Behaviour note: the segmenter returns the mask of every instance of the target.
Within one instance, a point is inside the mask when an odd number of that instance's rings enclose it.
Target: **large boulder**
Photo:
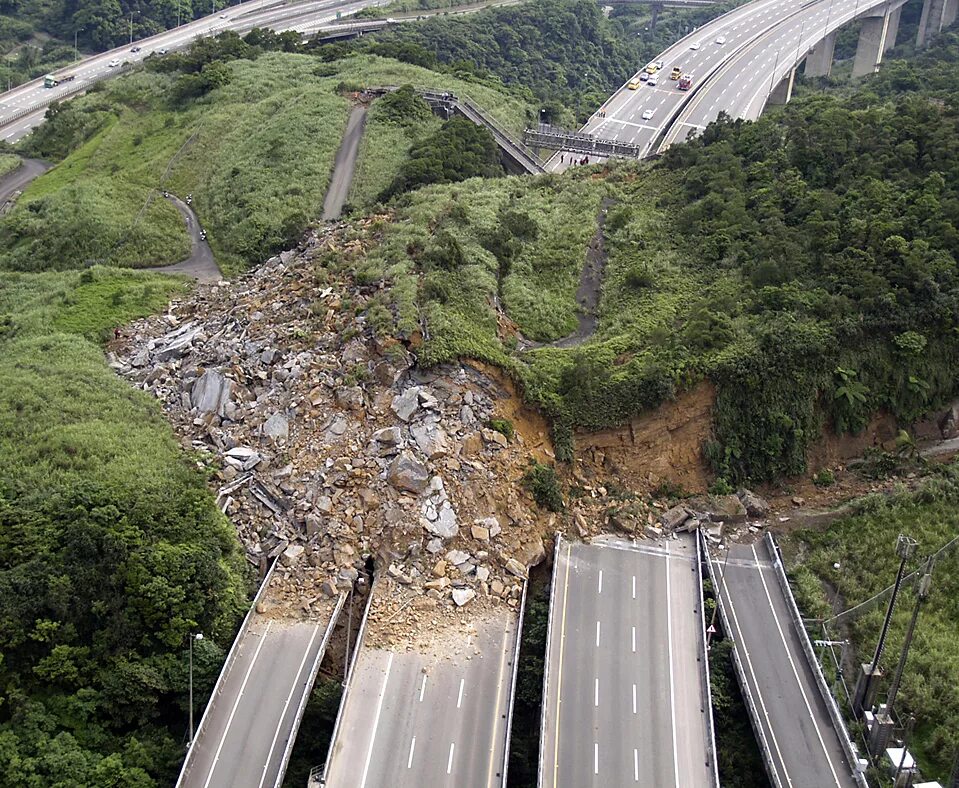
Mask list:
[[[219,416],[224,416],[226,407],[231,401],[233,382],[214,369],[206,369],[194,383],[191,393],[191,400],[193,405],[201,414],[214,413]]]
[[[394,397],[391,404],[391,409],[402,421],[407,422],[410,420],[419,407],[419,387],[411,387],[404,392]]]
[[[388,474],[388,479],[391,485],[398,489],[420,494],[427,488],[430,477],[428,470],[425,465],[409,452],[405,451],[396,456],[390,466]]]
[[[738,491],[737,495],[744,508],[749,517],[758,518],[766,517],[770,510],[770,505],[765,499],[749,490],[744,488]]]

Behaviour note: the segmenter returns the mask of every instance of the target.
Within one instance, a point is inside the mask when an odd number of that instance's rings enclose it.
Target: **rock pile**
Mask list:
[[[367,323],[366,307],[375,296],[375,287],[361,287],[316,264],[342,244],[335,228],[312,235],[297,252],[283,252],[237,282],[203,286],[166,312],[134,323],[110,361],[116,371],[159,400],[187,449],[197,452],[197,462],[211,469],[221,509],[232,520],[250,562],[261,567],[277,557],[276,575],[291,611],[307,616],[337,592],[364,582],[372,563],[393,582],[431,601],[409,607],[440,605],[452,610],[484,601],[515,606],[528,562],[545,557],[538,512],[519,482],[534,442],[546,437],[516,434],[511,441],[488,425],[506,391],[486,374],[466,365],[425,371],[416,369],[409,351],[396,340],[379,338]]]

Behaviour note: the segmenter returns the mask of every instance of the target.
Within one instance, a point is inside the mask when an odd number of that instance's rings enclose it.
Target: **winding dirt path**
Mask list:
[[[330,184],[324,202],[322,218],[324,222],[339,219],[350,191],[360,142],[365,129],[367,107],[361,104],[353,107],[349,117],[341,144],[336,154]]]
[[[217,265],[211,249],[207,241],[201,237],[201,227],[195,214],[190,206],[170,193],[168,199],[177,207],[184,219],[191,239],[191,253],[189,257],[178,263],[167,266],[158,266],[136,269],[138,270],[174,274],[183,274],[191,277],[200,282],[215,282],[221,280],[223,276]]]
[[[0,212],[4,208],[5,204],[14,197],[17,192],[22,190],[37,177],[50,169],[54,165],[38,159],[23,159],[20,166],[0,178]]]
[[[569,348],[580,345],[594,334],[598,323],[598,309],[601,296],[603,279],[608,256],[604,241],[604,228],[609,209],[614,202],[613,198],[603,197],[596,222],[596,230],[588,245],[585,260],[576,294],[578,309],[577,317],[578,323],[576,330],[565,337],[549,342],[537,342],[519,337],[518,350],[526,350],[547,347]]]

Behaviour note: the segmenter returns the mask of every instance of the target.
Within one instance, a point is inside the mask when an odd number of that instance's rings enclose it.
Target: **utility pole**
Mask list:
[[[860,718],[864,712],[873,708],[877,689],[876,679],[882,675],[879,665],[884,649],[887,635],[904,572],[905,566],[917,546],[916,539],[900,534],[897,539],[896,552],[900,558],[900,562],[890,601],[887,609],[874,656],[871,663],[861,665],[852,702],[852,710],[855,717]]]
[[[203,639],[203,633],[191,633],[189,643],[189,733],[188,748],[192,746],[194,739],[194,714],[193,691],[193,646],[194,640],[198,641]]]
[[[74,43],[75,55],[74,62],[78,61],[78,43],[77,45],[78,37],[78,33],[84,29],[75,29]]]
[[[874,756],[879,756],[887,748],[894,725],[894,707],[915,629],[921,606],[928,596],[931,582],[932,558],[926,562],[923,574],[918,583],[916,599],[907,629],[900,657],[887,698],[885,709],[880,708],[870,732],[870,750]]]
[[[130,43],[132,46],[133,40],[133,13],[131,10],[130,19],[130,25],[129,29],[130,33]]]
[[[894,787],[899,788],[912,785],[912,776],[913,766],[910,770],[907,774],[907,781],[904,783],[900,782],[900,778],[905,762],[909,740],[915,723],[915,717],[911,714],[906,723],[905,731],[902,744],[902,752],[895,776],[894,781]]]

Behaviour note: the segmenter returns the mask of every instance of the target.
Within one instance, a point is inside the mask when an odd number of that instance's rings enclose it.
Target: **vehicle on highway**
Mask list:
[[[108,63],[108,67],[113,68],[119,67],[120,63],[119,59],[113,59]]]
[[[678,80],[682,74],[682,70],[680,66],[675,66],[672,70],[670,74],[670,79],[674,80]]]
[[[727,39],[724,35],[720,35],[715,39],[715,43],[719,45],[723,45],[725,44]]]
[[[223,13],[225,14],[220,14],[219,17],[221,19],[227,19],[229,18],[227,14]]]
[[[643,71],[639,76],[640,81],[644,82],[648,80],[650,76],[647,72]]]
[[[643,120],[648,120],[652,118],[654,114],[655,110],[651,108],[644,111],[641,116]]]
[[[652,86],[656,86],[658,82],[658,79],[656,75],[652,75],[648,78],[647,83],[647,85]]]
[[[76,75],[71,73],[69,74],[60,75],[48,74],[44,76],[44,88],[52,88],[62,83],[69,82],[76,79]]]
[[[165,55],[169,52],[168,48],[164,47],[161,48],[156,51],[160,55]]]
[[[631,90],[635,90],[639,87],[641,83],[641,79],[637,78],[633,78],[628,82],[627,87]]]
[[[690,46],[691,51],[692,50],[696,50],[700,49],[701,45],[701,42],[697,41],[698,42],[693,42]]]
[[[678,83],[678,88],[681,90],[689,90],[691,87],[693,79],[692,75],[688,74],[683,74],[680,79]]]
[[[130,50],[131,53],[138,53],[142,50],[140,46],[132,46]]]
[[[651,75],[656,73],[658,68],[655,62],[650,62],[645,68],[645,72]]]
[[[662,60],[658,60],[653,62],[654,67],[655,66],[657,70],[661,70],[664,66],[664,64]]]

